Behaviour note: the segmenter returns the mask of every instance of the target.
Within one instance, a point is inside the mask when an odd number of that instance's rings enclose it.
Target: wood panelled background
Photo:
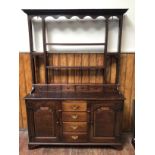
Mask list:
[[[124,95],[126,99],[125,102],[123,116],[123,131],[131,131],[132,109],[132,105],[135,93],[134,88],[135,90],[135,83],[134,85],[135,77],[134,79],[135,73],[135,53],[122,53],[121,55],[120,88],[121,91]],[[23,128],[27,128],[27,123],[26,110],[25,105],[24,98],[31,90],[32,80],[30,62],[30,54],[21,52],[19,55],[19,98],[20,102],[19,109],[19,125],[20,129]],[[104,83],[103,74],[102,70],[86,70],[82,71],[78,70],[49,70],[49,82],[56,83]],[[55,66],[94,66],[98,65],[99,66],[103,65],[103,54],[93,54],[95,53],[87,54],[79,54],[81,53],[75,54],[68,54],[63,53],[57,54],[49,55],[49,65],[51,64]],[[45,69],[44,71],[43,57],[37,56],[35,60],[35,72],[37,79],[35,80],[39,83],[44,83],[45,80],[44,75]],[[113,83],[115,82],[116,70],[116,65],[115,60],[112,56],[109,62],[108,77],[108,82]]]

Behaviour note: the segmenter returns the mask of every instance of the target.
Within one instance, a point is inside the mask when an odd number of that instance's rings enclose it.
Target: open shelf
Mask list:
[[[121,56],[120,58],[121,46],[122,32],[123,16],[125,12],[129,9],[58,9],[54,10],[50,9],[46,10],[47,9],[23,9],[23,10],[28,16],[28,23],[29,33],[30,45],[31,59],[32,79],[32,83],[34,84],[36,83],[35,64],[37,61],[36,57],[42,57],[43,59],[41,60],[44,65],[45,83],[48,84],[49,73],[48,70],[61,70],[65,69],[70,70],[99,70],[103,71],[104,82],[106,83],[110,82],[106,79],[108,79],[109,69],[110,68],[109,64],[111,57],[117,60],[113,62],[117,63],[116,64],[116,76],[115,83],[119,83],[120,66],[120,62]],[[104,40],[98,42],[97,40],[90,42],[88,41],[84,42],[78,41],[80,42],[58,42],[51,42],[48,38],[47,36],[48,32],[47,24],[48,20],[45,18],[49,18],[47,17],[51,16],[57,19],[58,18],[64,16],[68,18],[69,19],[74,16],[78,16],[79,18],[84,20],[84,17],[89,16],[93,18],[94,20],[98,18],[99,16],[103,16],[105,18],[101,19],[104,20],[105,24],[103,24],[105,31],[103,38]],[[50,60],[53,61],[52,59],[56,57],[50,57],[50,53],[54,54],[57,53],[69,53],[69,48],[63,52],[57,52],[57,50],[53,48],[48,48],[51,46],[66,46],[62,48],[73,46],[77,46],[81,48],[80,46],[84,46],[84,48],[88,46],[92,49],[93,52],[88,52],[86,49],[87,53],[97,53],[93,46],[104,46],[104,49],[100,52],[98,52],[103,54],[102,66],[95,66],[95,63],[91,62],[93,66],[61,66],[61,64],[59,63],[60,66],[52,66],[53,62],[49,63]],[[42,20],[41,21],[42,38],[43,52],[41,53],[36,52],[38,51],[34,51],[33,40],[33,23],[32,21],[35,16],[39,16]],[[108,43],[110,27],[109,24],[114,20],[110,20],[111,18],[113,19],[113,17],[118,19],[118,34],[117,49],[116,53],[110,53],[108,50]],[[75,54],[76,52],[73,50],[71,53]],[[84,51],[80,50],[80,53],[85,53]],[[81,62],[81,64],[76,64],[79,65],[84,64]],[[79,61],[83,61],[85,61],[83,59]],[[67,65],[67,63],[62,64]],[[86,57],[86,61],[88,61],[87,59]],[[51,66],[48,65],[50,64]]]
[[[105,68],[102,66],[46,66],[47,69],[71,69],[80,70],[78,69],[83,70],[89,70],[87,69],[92,70],[102,70]]]
[[[88,46],[86,45],[91,46],[98,46],[107,44],[105,43],[45,43],[45,45],[52,45],[65,46]]]

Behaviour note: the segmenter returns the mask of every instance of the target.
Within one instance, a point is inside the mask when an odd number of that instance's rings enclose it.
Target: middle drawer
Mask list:
[[[87,112],[62,112],[62,121],[65,122],[86,122],[87,120]]]
[[[73,131],[86,132],[87,130],[87,122],[63,122],[63,131],[66,132],[75,132]]]

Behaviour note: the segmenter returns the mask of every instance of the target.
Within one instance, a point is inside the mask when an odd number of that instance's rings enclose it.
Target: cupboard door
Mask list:
[[[30,141],[39,142],[46,142],[57,141],[58,137],[58,123],[57,125],[58,119],[57,112],[58,104],[54,103],[56,102],[48,101],[31,101],[27,103],[28,119],[29,131],[29,135]]]
[[[120,104],[115,105],[111,104],[98,103],[96,104],[92,104],[91,107],[91,129],[90,134],[91,132],[90,138],[92,141],[97,142],[115,142],[118,138],[120,135],[121,116],[121,114],[120,110],[122,109]]]

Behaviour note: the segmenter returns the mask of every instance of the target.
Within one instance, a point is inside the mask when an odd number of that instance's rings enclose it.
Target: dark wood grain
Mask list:
[[[31,84],[27,84],[27,82],[29,83],[31,79],[31,70],[26,68],[30,68],[30,63],[27,63],[27,58],[23,58],[25,57],[29,57],[29,53],[24,52],[19,54],[19,58],[20,64],[22,64],[20,71],[20,82],[21,80],[19,87],[23,92],[19,94],[20,98],[20,102],[21,108],[20,107],[21,113],[21,119],[23,123],[22,124],[21,128],[27,128],[27,119],[25,115],[26,115],[25,103],[23,98],[27,93],[26,87],[28,86],[30,91],[31,89]],[[127,61],[129,61],[128,59],[131,59],[132,57],[127,55],[133,55],[133,57],[135,57],[134,53],[122,53],[121,55],[120,82],[120,89],[123,94],[126,89],[127,89],[131,91],[132,93],[132,95],[125,100],[125,105],[128,104],[132,104],[129,102],[132,101],[134,97],[134,80],[129,80],[128,83],[129,87],[125,87],[125,78],[129,76],[129,72],[127,72]],[[37,76],[39,81],[37,82],[41,83],[44,83],[45,80],[44,75],[44,69],[43,58],[41,57],[37,57],[39,66],[38,65],[38,70]],[[54,75],[54,83],[56,84],[61,83],[61,80],[60,71],[55,70]],[[124,113],[127,114],[123,116],[127,119],[131,119],[131,109],[126,109],[131,107],[127,106],[125,106],[124,108]],[[60,61],[60,55],[58,54],[54,54],[54,66],[59,65]],[[76,82],[80,84],[82,79],[81,71],[77,71],[79,76],[75,76],[75,84]],[[124,127],[123,130],[125,131],[130,130],[131,125],[127,124],[131,121],[126,121],[126,124],[124,121],[126,120],[123,120]],[[97,55],[96,61],[101,65],[102,65],[103,56],[101,56],[102,54]],[[81,64],[82,56],[82,54],[77,54],[78,58],[76,60],[76,54],[75,57],[75,62],[77,62],[77,64]],[[100,72],[97,72],[96,79],[96,83],[100,83],[99,81],[101,80],[102,82],[102,76]],[[81,85],[82,86],[77,86],[76,90],[83,91],[88,91],[89,87],[84,87]],[[130,70],[132,70],[134,69],[134,61],[130,61],[133,63],[130,67],[130,65],[128,65],[129,68],[132,67]],[[54,91],[60,88],[57,87],[55,88],[55,90],[53,86],[53,91]],[[26,73],[27,80],[25,80],[25,75]],[[84,77],[87,79],[89,79],[89,77]],[[134,73],[133,76],[134,78]]]
[[[27,82],[25,78],[25,75],[23,71],[25,69],[24,66],[24,62],[25,58],[24,60],[24,55],[19,55],[19,59],[20,57],[19,62],[19,86],[20,84],[19,91],[19,99],[20,107],[19,105],[20,109],[19,108],[20,112],[18,112],[22,115],[18,115],[22,117],[22,118],[19,119],[22,121],[19,121],[23,123],[19,125],[22,125],[22,128],[27,128],[27,118],[26,109],[25,102],[24,98],[27,93],[26,84],[27,86],[26,82]],[[26,73],[29,74],[31,74],[31,72]]]
[[[75,144],[79,145],[83,145],[83,142],[90,144],[88,145],[93,145],[98,143],[98,145],[102,144],[103,145],[111,145],[119,147],[122,145],[121,138],[121,122],[123,106],[123,101],[117,100],[112,100],[110,97],[108,101],[80,101],[75,105],[80,105],[80,103],[84,104],[88,103],[90,108],[84,109],[81,111],[75,111],[71,109],[68,109],[68,104],[73,104],[73,105],[79,101],[68,101],[63,102],[56,100],[55,101],[50,99],[48,100],[42,100],[38,99],[34,100],[30,99],[26,99],[26,103],[28,118],[29,142],[29,148],[33,148],[39,144],[45,145],[48,144],[53,145],[62,144],[62,142],[69,143],[75,142]],[[80,127],[75,129],[71,130],[71,126],[75,128],[75,125]],[[64,104],[67,104],[67,109],[62,108],[62,104],[66,107]],[[92,125],[88,129],[88,124]],[[79,124],[74,124],[74,122],[78,122]],[[32,95],[34,99],[36,97]],[[64,110],[70,110],[68,111],[62,111]],[[68,122],[70,124],[64,124]],[[79,123],[84,123],[82,125]]]
[[[58,15],[58,17],[62,15],[81,16],[89,15],[93,16],[94,14],[94,16],[109,15],[122,15],[129,9],[21,9],[28,15],[52,15],[57,17]]]
[[[81,132],[87,132],[87,123],[85,122],[63,122],[63,131],[65,132],[69,132],[67,131],[72,132],[76,132],[74,131]]]
[[[87,109],[87,103],[84,101],[64,101],[66,102],[62,102],[62,110],[65,111],[86,111]]]
[[[62,112],[62,120],[65,122],[82,122],[83,120],[83,122],[87,121],[87,113],[85,112]]]
[[[33,49],[32,22],[31,20],[28,21],[29,25],[31,59],[32,81],[32,91],[25,97],[26,105],[29,140],[28,147],[31,149],[39,145],[63,145],[67,144],[72,145],[104,145],[113,146],[118,149],[122,149],[122,142],[121,138],[122,132],[122,117],[124,101],[124,97],[121,93],[118,86],[119,82],[120,64],[121,40],[122,33],[123,15],[128,9],[115,9],[95,10],[91,9],[71,10],[22,10],[28,15],[28,19],[32,18],[34,14],[38,14],[42,20],[42,24],[43,52],[45,76],[45,85],[40,84],[36,85],[36,81],[38,77],[36,77],[38,67],[37,55],[32,55]],[[74,15],[78,16],[82,18],[89,15],[94,18],[102,14],[105,18],[105,43],[47,43],[46,40],[47,39],[46,18],[49,15],[55,18],[63,15],[69,18]],[[53,53],[48,53],[46,46],[58,45],[70,46],[81,45],[83,46],[88,45],[104,45],[104,63],[101,67],[105,66],[103,71],[104,83],[100,83],[96,84],[96,70],[99,68],[96,62],[97,54],[95,53],[86,53],[84,60],[83,58],[81,67],[75,65],[75,53],[65,53],[61,54],[60,66],[54,67]],[[117,55],[108,55],[107,49],[108,45],[109,23],[111,22],[110,17],[114,15],[119,19],[118,44]],[[87,124],[86,131],[64,131],[64,124],[67,122],[73,123],[76,122],[83,122]],[[88,79],[84,79],[84,85],[75,85],[75,69],[80,69],[83,77],[84,73]],[[50,83],[54,83],[54,69],[61,69],[61,76],[63,85],[58,84],[50,85]],[[107,79],[108,64],[109,58],[111,61],[111,76],[110,83]],[[128,98],[132,93],[127,91],[124,95]],[[132,76],[130,75],[126,80],[130,80]],[[127,66],[131,64],[130,60],[127,64]],[[81,87],[81,91],[76,89]],[[72,107],[67,105],[72,104]],[[130,73],[130,70],[126,70]],[[88,82],[91,85],[87,85]],[[82,89],[83,86],[84,92]]]
[[[86,133],[82,132],[64,132],[63,135],[63,140],[66,142],[76,143],[79,142],[87,142],[87,133],[85,132]]]

